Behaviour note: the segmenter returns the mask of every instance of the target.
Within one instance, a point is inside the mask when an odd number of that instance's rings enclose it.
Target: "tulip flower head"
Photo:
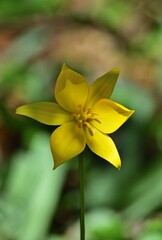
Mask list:
[[[62,68],[55,85],[54,94],[57,102],[37,102],[21,106],[16,109],[16,114],[23,115],[34,119],[44,124],[58,126],[51,135],[50,144],[54,162],[54,168],[56,168],[63,163],[69,160],[83,152],[87,144],[91,151],[120,169],[121,165],[120,157],[117,149],[113,141],[109,135],[114,132],[135,112],[109,99],[111,95],[117,80],[119,74],[119,70],[115,68],[113,69],[96,80],[89,86],[85,78],[81,75],[63,64]]]

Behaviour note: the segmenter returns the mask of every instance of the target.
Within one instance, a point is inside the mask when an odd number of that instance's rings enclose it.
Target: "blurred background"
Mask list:
[[[53,89],[59,72],[64,61],[70,67],[84,75],[91,82],[114,67],[118,67],[121,72],[118,82],[111,98],[131,109],[135,109],[135,114],[118,131],[111,135],[117,146],[122,159],[122,167],[119,171],[105,161],[96,156],[86,149],[85,154],[85,190],[86,212],[86,240],[162,240],[162,234],[162,11],[162,0],[156,0],[152,1],[148,0],[51,0],[0,0],[0,7],[0,240],[79,240],[79,223],[78,168],[76,159],[72,160],[52,172],[53,162],[49,144],[50,134],[55,129],[38,123],[33,120],[15,115],[15,109],[20,105],[37,101],[53,101]]]

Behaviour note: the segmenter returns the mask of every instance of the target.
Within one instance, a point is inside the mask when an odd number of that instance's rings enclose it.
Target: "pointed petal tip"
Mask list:
[[[59,163],[55,160],[54,159],[54,155],[53,157],[53,164],[54,162],[53,169],[51,170],[55,170],[62,164],[63,164],[62,162],[61,164]]]
[[[113,164],[115,168],[116,167],[119,171],[121,168],[121,161],[119,161],[118,164]]]
[[[55,170],[56,166],[55,167],[55,162],[53,165],[52,171],[53,170]],[[54,159],[53,161],[54,162]]]
[[[62,66],[62,70],[67,71],[65,70],[70,70],[74,71],[75,70],[71,69],[71,66],[70,68],[66,62],[63,62]]]
[[[118,78],[120,73],[120,69],[116,67],[112,68],[108,73],[110,73],[116,76],[116,81]]]
[[[135,112],[135,110],[130,110],[131,112],[130,116],[132,116]]]
[[[64,72],[68,70],[69,68],[65,62],[64,62],[61,67],[61,71]]]
[[[53,166],[53,170],[55,170],[63,164],[67,162],[62,162],[60,163],[55,160],[53,160],[54,164]]]
[[[110,71],[116,72],[118,75],[120,73],[120,69],[116,67],[114,68]]]
[[[18,114],[18,107],[15,111],[15,114]]]
[[[56,169],[58,166],[57,167],[55,163],[52,170],[56,170]]]
[[[22,114],[21,111],[21,107],[23,106],[21,106],[17,108],[16,107],[15,114],[17,114],[21,115]]]
[[[66,63],[65,62],[62,64],[62,68],[68,68]]]
[[[119,170],[121,170],[121,165],[120,165],[116,168]]]

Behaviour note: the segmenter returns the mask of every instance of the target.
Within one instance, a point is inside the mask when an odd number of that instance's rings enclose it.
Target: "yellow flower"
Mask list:
[[[23,105],[16,109],[16,113],[22,115],[32,118],[44,124],[51,125],[60,125],[51,135],[50,143],[54,161],[54,168],[76,156],[84,151],[86,144],[96,154],[108,161],[116,167],[120,169],[121,161],[117,149],[112,139],[106,134],[110,134],[115,131],[135,112],[107,98],[110,97],[117,80],[119,74],[119,70],[115,68],[99,78],[89,86],[86,80],[83,76],[69,68],[64,64],[56,82],[54,93],[57,103],[47,102],[40,102]]]

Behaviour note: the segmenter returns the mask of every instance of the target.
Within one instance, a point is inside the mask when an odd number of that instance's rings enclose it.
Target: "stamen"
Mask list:
[[[92,137],[94,134],[91,128],[88,128],[89,133]]]
[[[92,119],[95,121],[101,124],[101,121],[97,119]]]
[[[97,123],[102,123],[95,117],[93,116],[99,115],[90,111],[92,111],[91,107],[86,110],[83,109],[82,105],[78,105],[78,109],[77,113],[75,113],[73,114],[73,118],[76,122],[77,123],[79,128],[82,128],[84,126],[88,128],[88,131],[92,137],[94,134],[94,133],[92,129],[91,122],[93,120],[99,122]]]
[[[81,120],[79,120],[78,123],[79,128],[81,128],[83,125],[83,121]]]
[[[82,105],[78,105],[78,108],[81,115],[83,113],[83,109]]]
[[[87,113],[86,118],[87,116],[87,119],[92,117],[92,114],[91,113]]]
[[[88,108],[87,110],[87,114],[91,112],[91,109],[92,108]],[[91,114],[92,114],[93,113],[91,113]]]

